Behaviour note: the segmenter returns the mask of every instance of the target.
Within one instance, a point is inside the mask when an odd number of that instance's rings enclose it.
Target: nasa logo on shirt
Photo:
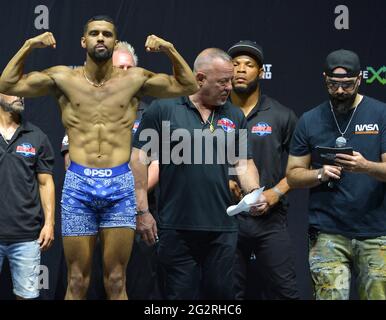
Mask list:
[[[139,120],[135,120],[135,122],[134,122],[132,130],[133,134],[136,133],[137,130],[139,126],[141,121]]]
[[[235,125],[230,119],[226,118],[222,118],[218,120],[217,125],[222,127],[221,128],[227,133],[235,131],[236,126]]]
[[[260,122],[253,126],[250,133],[255,134],[259,136],[264,136],[271,135],[272,133],[272,128],[268,123],[262,122]]]
[[[355,134],[368,135],[375,135],[379,134],[379,128],[378,124],[357,124],[355,127]]]
[[[25,157],[32,157],[36,155],[36,149],[29,143],[22,143],[22,144],[17,146],[16,149],[16,153],[20,154]]]

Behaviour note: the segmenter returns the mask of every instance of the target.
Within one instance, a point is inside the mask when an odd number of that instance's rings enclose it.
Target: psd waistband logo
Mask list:
[[[112,171],[111,169],[91,169],[88,168],[84,169],[84,174],[89,177],[98,177],[102,178],[107,177],[111,177],[113,172]]]
[[[23,155],[25,157],[32,157],[36,155],[36,150],[31,144],[27,143],[24,143],[16,147],[16,153]]]
[[[355,126],[355,134],[378,134],[379,132],[379,128],[378,124],[361,124]]]
[[[268,124],[264,122],[260,122],[258,123],[252,127],[251,132],[256,135],[261,136],[271,135],[272,133],[272,127]]]

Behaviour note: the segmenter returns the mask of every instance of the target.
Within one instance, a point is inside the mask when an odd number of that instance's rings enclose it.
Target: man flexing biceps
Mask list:
[[[33,72],[23,76],[23,65],[30,52],[35,48],[56,47],[56,42],[52,34],[48,32],[28,40],[10,61],[3,72],[0,83],[0,92],[7,94],[28,97],[44,96],[50,94],[56,97],[62,112],[62,119],[68,135],[70,144],[69,154],[72,162],[67,172],[62,194],[62,230],[64,247],[68,271],[68,286],[65,299],[85,299],[89,284],[94,246],[99,228],[103,251],[104,283],[108,299],[127,299],[125,287],[125,270],[130,256],[134,233],[136,208],[133,177],[128,162],[130,157],[131,131],[135,119],[138,96],[151,95],[157,97],[172,97],[191,94],[197,91],[198,87],[192,71],[171,43],[152,35],[148,37],[145,45],[147,51],[164,52],[172,62],[174,75],[155,74],[142,68],[135,67],[125,70],[113,67],[111,57],[117,41],[117,33],[113,20],[106,16],[98,16],[90,19],[86,24],[80,45],[87,50],[85,66],[75,69],[64,66],[56,66],[40,72]]]

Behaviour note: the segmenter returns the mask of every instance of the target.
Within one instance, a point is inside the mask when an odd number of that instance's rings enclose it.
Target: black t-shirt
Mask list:
[[[53,174],[54,154],[51,145],[47,137],[40,129],[28,122],[22,122],[21,126],[17,129],[13,137],[7,144],[0,135],[0,186],[1,190],[0,195],[0,242],[17,242],[32,241],[38,238],[43,220],[43,216],[41,210],[39,187],[36,174],[41,173]]]
[[[158,204],[159,224],[161,228],[172,229],[214,231],[237,231],[237,224],[235,218],[227,216],[226,211],[227,207],[232,204],[228,181],[230,164],[228,160],[217,154],[227,155],[233,138],[237,147],[240,142],[240,148],[234,148],[235,155],[245,158],[250,158],[245,149],[247,144],[246,119],[240,110],[229,102],[222,106],[217,107],[212,122],[216,129],[215,133],[210,133],[208,123],[204,124],[198,111],[186,96],[180,98],[155,100],[146,110],[134,139],[133,147],[140,149],[146,145],[152,146],[160,163],[160,194]],[[140,142],[140,135],[154,134],[160,138],[158,143],[151,143],[149,137]],[[229,144],[222,145],[220,141],[213,137],[217,135],[223,135]],[[178,164],[171,160],[177,153],[182,161]],[[212,148],[208,150],[204,145],[213,138]],[[178,150],[183,144],[191,146],[186,150],[182,151]],[[194,134],[201,134],[206,131],[204,139],[199,138]],[[212,164],[205,160],[206,155],[211,160]],[[239,133],[239,129],[244,129],[244,135]],[[197,146],[197,141],[202,141],[202,146]]]
[[[291,139],[297,122],[297,118],[294,112],[277,101],[265,95],[261,95],[258,104],[253,108],[247,116],[248,138],[248,142],[253,158],[255,164],[258,169],[260,178],[260,185],[265,187],[266,190],[271,188],[278,184],[285,176],[285,167]],[[284,216],[288,207],[286,197],[282,197],[279,203],[269,212],[263,216],[255,217],[248,215],[238,215],[240,226],[240,231],[242,234],[257,235],[269,229],[276,228],[282,228],[287,218],[277,216],[282,213]]]
[[[347,237],[374,237],[386,235],[385,183],[378,180],[366,174],[343,171],[341,179],[334,184],[334,188],[329,188],[326,182],[311,189],[309,201],[309,215],[310,225],[326,233],[341,234]],[[381,162],[381,155],[386,152],[386,104],[368,97],[363,97],[344,136],[347,140],[347,146],[360,153],[369,161]],[[314,152],[316,146],[334,147],[336,138],[342,135],[339,132],[331,111],[329,102],[325,102],[302,115],[298,123],[291,143],[290,154],[294,156],[311,155],[311,164],[314,169],[320,168],[321,164],[317,162]],[[348,113],[345,117],[341,115],[338,119],[341,131],[345,130],[352,113]]]
[[[257,106],[256,105],[247,116],[248,136],[248,142],[252,151],[253,159],[257,168],[261,168],[260,177],[260,184],[267,189],[274,187],[279,181],[285,177],[285,165],[291,139],[297,122],[297,118],[294,112],[268,96],[262,95]]]

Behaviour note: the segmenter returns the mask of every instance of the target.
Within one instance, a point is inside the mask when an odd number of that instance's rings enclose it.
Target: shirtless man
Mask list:
[[[114,48],[118,41],[115,25],[111,18],[104,16],[96,16],[87,22],[80,45],[87,50],[85,67],[74,69],[63,66],[56,66],[40,72],[33,72],[23,76],[23,65],[30,52],[35,48],[56,47],[54,36],[48,32],[28,40],[11,60],[3,72],[0,83],[0,92],[15,96],[34,97],[51,94],[56,97],[61,108],[63,123],[69,136],[71,165],[67,172],[63,189],[62,204],[62,228],[64,248],[68,270],[68,286],[65,299],[85,299],[90,278],[93,251],[99,228],[103,251],[104,283],[108,299],[127,299],[125,287],[125,272],[131,251],[135,226],[135,203],[133,178],[128,162],[130,157],[131,131],[136,115],[137,99],[144,94],[158,97],[170,97],[193,94],[198,88],[194,76],[190,68],[171,43],[152,35],[148,37],[145,45],[147,51],[162,51],[169,57],[173,65],[174,76],[153,73],[141,68],[135,67],[125,70],[113,67],[111,58]]]

